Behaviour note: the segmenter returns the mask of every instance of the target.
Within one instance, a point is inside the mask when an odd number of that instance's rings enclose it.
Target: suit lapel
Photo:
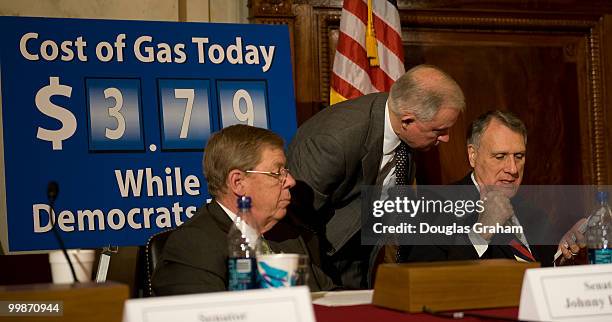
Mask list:
[[[460,180],[452,184],[455,185],[467,185],[474,186],[474,188],[476,188],[471,178],[472,172],[470,172],[470,173]]]
[[[385,106],[388,96],[386,93],[378,94],[372,103],[370,116],[371,118],[367,136],[362,151],[362,157],[363,185],[371,185],[375,184],[376,179],[382,156],[382,149],[383,143],[385,118],[384,120]]]
[[[515,259],[514,251],[513,251],[511,246],[509,245],[499,245],[499,246],[504,254],[505,256],[505,258],[514,259]]]
[[[215,222],[223,232],[228,233],[230,228],[232,224],[232,221],[228,215],[220,206],[214,198],[211,202],[206,205],[208,211]]]

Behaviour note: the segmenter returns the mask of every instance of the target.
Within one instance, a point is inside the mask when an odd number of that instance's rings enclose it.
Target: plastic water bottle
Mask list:
[[[612,212],[608,203],[608,193],[604,191],[599,191],[597,194],[597,199],[599,206],[590,217],[587,224],[586,234],[589,262],[591,264],[597,264],[612,263]]]
[[[251,198],[246,196],[238,197],[238,213],[235,221],[228,233],[228,290],[232,291],[252,289],[258,288],[256,254],[258,240],[258,235],[256,230],[248,225],[246,221],[254,221],[250,218]]]

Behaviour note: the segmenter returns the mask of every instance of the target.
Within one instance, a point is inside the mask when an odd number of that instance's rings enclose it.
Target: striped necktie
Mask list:
[[[511,239],[513,240],[510,240],[509,244],[516,259],[520,261],[530,262],[534,262],[536,261],[529,249],[522,243],[515,238]]]
[[[395,158],[396,162],[395,169],[396,181],[396,185],[409,185],[408,179],[409,167],[409,148],[407,144],[402,141],[395,151]]]
[[[270,246],[267,242],[265,238],[264,239],[262,235],[261,240],[261,250],[262,254],[274,254],[274,252]]]

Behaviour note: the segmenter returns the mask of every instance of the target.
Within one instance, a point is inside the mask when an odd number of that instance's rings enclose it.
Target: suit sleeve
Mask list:
[[[161,296],[200,293],[226,291],[225,283],[219,275],[207,270],[172,261],[166,261],[155,274],[153,280],[153,289],[156,296]]]
[[[354,163],[361,163],[359,159],[350,159],[345,156],[351,154],[346,150],[350,147],[341,144],[336,137],[325,134],[317,134],[307,138],[296,137],[289,148],[289,168],[295,175],[297,182],[296,186],[292,190],[292,203],[291,208],[303,222],[320,231],[325,230],[326,245],[332,246],[325,251],[331,255],[340,249],[361,228],[361,198],[355,198],[349,202],[339,207],[330,199],[335,191],[343,189],[342,185],[355,183],[359,178],[349,178],[352,174],[346,169],[354,169]],[[314,212],[318,216],[311,216]]]
[[[315,210],[319,210],[328,202],[329,196],[344,178],[346,175],[346,167],[344,153],[342,149],[342,145],[335,138],[330,135],[315,135],[311,137],[303,139],[298,138],[292,142],[289,148],[289,169],[297,180],[305,183],[312,192],[312,206]]]
[[[199,229],[190,228],[188,229],[178,230],[170,236],[165,246],[161,260],[153,275],[152,284],[155,295],[171,295],[222,291],[226,291],[226,260],[227,256],[224,251],[212,245],[201,245],[201,239],[197,236],[208,232]]]

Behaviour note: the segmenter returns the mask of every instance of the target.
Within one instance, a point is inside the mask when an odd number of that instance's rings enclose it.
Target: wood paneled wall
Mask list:
[[[568,0],[529,1],[513,0],[473,1],[429,1],[399,1],[406,68],[425,63],[439,66],[456,79],[466,93],[467,109],[451,132],[451,142],[419,157],[419,178],[421,183],[446,184],[461,178],[468,170],[465,135],[468,123],[489,108],[514,111],[526,124],[529,132],[525,184],[612,184],[612,26],[612,1]],[[300,124],[328,105],[330,71],[338,35],[342,0],[251,0],[250,5],[251,22],[259,22],[274,19],[274,23],[289,24],[292,38],[297,113]]]

